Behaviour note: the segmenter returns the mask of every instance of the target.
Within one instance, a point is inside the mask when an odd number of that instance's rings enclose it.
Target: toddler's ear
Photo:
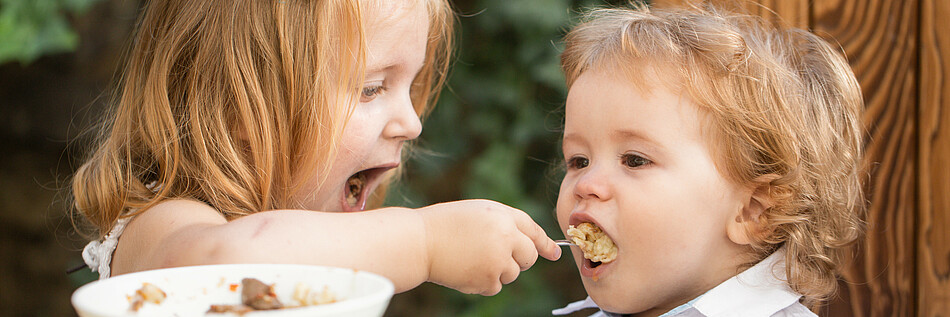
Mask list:
[[[727,227],[727,234],[730,240],[741,245],[747,245],[752,243],[752,237],[761,234],[764,229],[759,221],[759,217],[767,210],[774,205],[774,201],[771,195],[771,182],[780,177],[774,174],[768,174],[757,177],[751,184],[748,194],[742,208],[736,211],[734,219],[730,221]]]

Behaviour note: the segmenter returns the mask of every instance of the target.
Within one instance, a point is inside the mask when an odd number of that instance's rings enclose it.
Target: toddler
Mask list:
[[[594,10],[566,36],[562,62],[569,90],[562,147],[567,170],[558,196],[557,217],[561,228],[580,240],[599,235],[598,227],[609,240],[577,243],[615,249],[616,255],[573,248],[573,254],[589,298],[555,311],[556,315],[599,306],[599,315],[664,316],[814,316],[808,307],[828,298],[836,290],[836,276],[845,247],[858,237],[863,227],[859,217],[864,208],[860,182],[862,97],[856,80],[843,56],[819,37],[802,30],[776,28],[756,18],[708,8],[652,10],[644,6]]]
[[[440,204],[417,209],[387,208],[365,211],[379,205],[387,184],[402,162],[404,145],[421,134],[421,116],[429,110],[444,81],[451,52],[454,16],[447,0],[355,1],[329,0],[166,0],[148,2],[142,13],[110,118],[96,149],[73,177],[74,208],[99,230],[99,237],[84,249],[83,258],[102,277],[157,268],[218,263],[294,263],[339,266],[374,272],[390,278],[400,293],[428,280],[467,293],[494,294],[535,263],[539,254],[553,261],[561,252],[526,213],[491,201],[473,200]]]

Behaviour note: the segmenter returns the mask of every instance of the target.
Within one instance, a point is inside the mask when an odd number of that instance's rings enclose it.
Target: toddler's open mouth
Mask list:
[[[379,184],[382,180],[382,176],[385,172],[398,166],[398,164],[390,164],[384,166],[376,167],[360,171],[350,176],[347,180],[344,185],[341,202],[343,211],[349,212],[356,211],[361,211],[365,210],[368,197]]]
[[[590,260],[590,268],[595,268],[605,263],[608,263],[616,259],[618,251],[617,247],[606,233],[600,228],[593,223],[585,222],[578,224],[575,228],[574,224],[569,226],[567,233],[571,240],[582,250],[585,259]]]

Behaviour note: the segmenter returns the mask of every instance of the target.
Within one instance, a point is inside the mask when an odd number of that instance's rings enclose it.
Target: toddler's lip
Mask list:
[[[602,263],[596,267],[592,267],[592,261],[585,258],[584,259],[582,255],[580,259],[581,261],[579,268],[580,274],[584,277],[590,279],[594,282],[596,282],[607,274],[612,265],[620,259],[614,259],[613,261],[606,263]]]
[[[575,226],[575,227],[581,223],[592,223],[602,228],[592,215],[586,211],[582,210],[578,211],[574,211],[570,214],[569,221],[569,225]]]
[[[607,229],[600,225],[600,223],[596,220],[592,214],[584,210],[575,211],[570,214],[569,221],[569,225],[573,226],[577,226],[582,223],[591,223],[598,227],[616,244],[616,241]]]

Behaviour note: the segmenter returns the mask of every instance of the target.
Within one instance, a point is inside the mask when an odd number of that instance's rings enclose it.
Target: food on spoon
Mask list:
[[[139,289],[135,291],[134,295],[130,296],[129,298],[131,302],[130,306],[130,310],[137,312],[147,301],[154,304],[160,304],[166,299],[166,294],[161,289],[154,285],[149,283],[143,283],[143,286]]]
[[[604,233],[602,229],[591,223],[581,223],[576,226],[570,225],[567,231],[568,235],[574,244],[578,245],[583,252],[585,258],[591,260],[596,265],[613,261],[617,257],[618,250],[613,241]]]

